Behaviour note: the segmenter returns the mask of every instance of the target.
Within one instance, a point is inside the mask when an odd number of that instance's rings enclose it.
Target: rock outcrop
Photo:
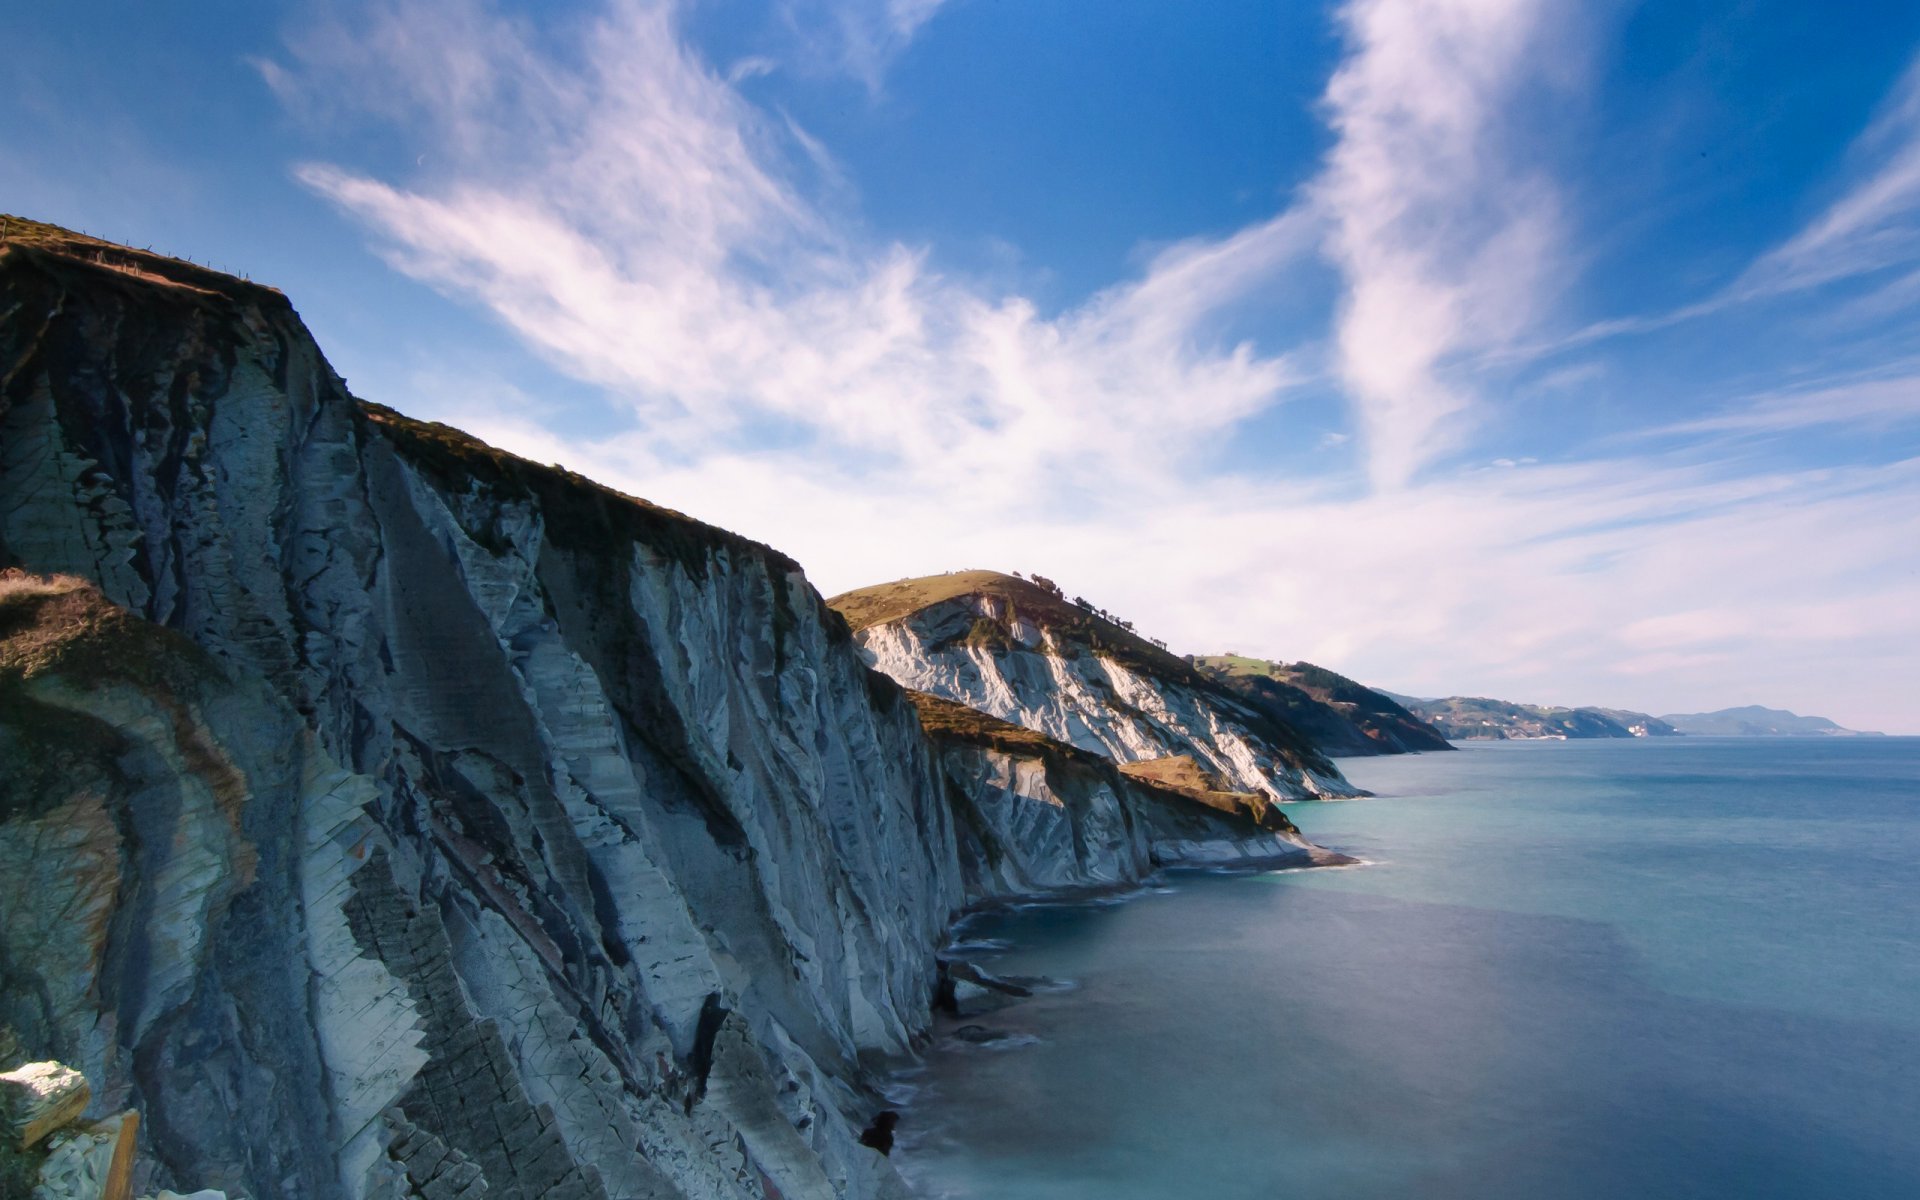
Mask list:
[[[928,693],[911,696],[942,763],[958,821],[970,892],[985,897],[1008,897],[1069,890],[1110,888],[1138,881],[1163,867],[1307,865],[1348,861],[1308,842],[1268,796],[1227,790],[1187,758],[1124,765]]]
[[[958,702],[1124,764],[1186,754],[1239,789],[1282,801],[1358,794],[1329,759],[1284,720],[1243,700],[1221,683],[1165,649],[1031,581],[987,571],[967,571],[867,587],[828,600],[847,618],[869,663],[906,687]]]
[[[0,583],[0,1014],[27,1054],[80,1066],[93,1086],[93,1113],[140,1112],[140,1189],[202,1186],[245,1197],[673,1197],[697,1200],[900,1196],[898,1176],[858,1135],[884,1106],[866,1083],[872,1059],[908,1050],[927,1021],[945,929],[965,903],[1011,890],[1124,882],[1168,862],[1301,842],[1246,815],[1178,808],[1119,827],[1114,851],[1026,845],[1033,788],[931,745],[902,690],[866,669],[844,623],[777,551],[349,397],[280,293],[170,260],[11,219],[0,252],[0,564],[28,569]],[[1078,847],[1104,837],[1099,816],[1073,826]],[[998,803],[999,825],[960,820]]]

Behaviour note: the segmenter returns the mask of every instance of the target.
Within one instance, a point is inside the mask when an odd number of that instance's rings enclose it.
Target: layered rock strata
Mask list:
[[[968,571],[859,589],[828,601],[847,617],[868,663],[908,688],[949,699],[1124,764],[1185,754],[1240,789],[1283,801],[1358,794],[1329,759],[1283,719],[1236,695],[1219,681],[1110,620],[1085,611],[1029,581],[989,571]]]
[[[1124,765],[928,693],[911,695],[941,762],[958,824],[971,893],[997,898],[1129,884],[1165,867],[1274,866],[1321,864],[1348,861],[1311,844],[1265,794],[1229,791],[1188,758]]]
[[[351,398],[279,293],[162,258],[11,220],[0,253],[0,563],[73,579],[10,577],[0,591],[0,1015],[28,1053],[83,1068],[98,1112],[140,1111],[141,1189],[187,1184],[250,1197],[872,1197],[902,1194],[886,1159],[857,1140],[877,1107],[866,1064],[909,1048],[927,1020],[943,933],[965,903],[1007,890],[1127,881],[1217,835],[1254,837],[1245,815],[1156,816],[1124,851],[1066,855],[1057,839],[1031,849],[1012,800],[993,844],[1025,865],[1002,872],[966,815],[1007,795],[931,747],[900,689],[866,670],[847,630],[787,558],[764,546]]]

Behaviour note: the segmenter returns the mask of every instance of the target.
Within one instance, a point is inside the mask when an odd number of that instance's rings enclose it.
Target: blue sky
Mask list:
[[[799,558],[822,590],[972,565],[1042,571],[1185,649],[1308,658],[1397,690],[1678,711],[1756,702],[1821,713],[1855,726],[1920,732],[1920,11],[1910,3],[1695,0],[1358,0],[1330,5],[1059,0],[639,0],[114,4],[79,1],[12,14],[0,151],[0,207],[239,271],[286,289],[353,390],[771,542]]]

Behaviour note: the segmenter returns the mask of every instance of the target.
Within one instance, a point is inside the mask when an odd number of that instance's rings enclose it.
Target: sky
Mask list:
[[[1755,703],[1826,715],[1850,727],[1920,732],[1920,5],[1887,0],[1347,0],[1332,4],[1115,0],[336,0],[294,5],[222,0],[173,5],[75,0],[12,11],[0,133],[0,209],[197,260],[285,289],[352,391],[768,542],[797,558],[822,592],[965,567],[1041,572],[1183,651],[1311,660],[1398,692],[1677,712]]]

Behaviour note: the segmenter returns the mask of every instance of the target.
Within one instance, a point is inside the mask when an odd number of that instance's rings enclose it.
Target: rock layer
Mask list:
[[[932,695],[917,692],[912,696],[943,765],[959,826],[971,893],[997,899],[1071,889],[1108,888],[1135,882],[1164,867],[1291,866],[1349,861],[1309,843],[1276,806],[1262,794],[1226,791],[1188,759],[1126,766]]]

